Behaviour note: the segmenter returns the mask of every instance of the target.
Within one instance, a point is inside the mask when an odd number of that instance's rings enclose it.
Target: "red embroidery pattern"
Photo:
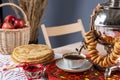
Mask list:
[[[57,61],[55,61],[52,63],[47,65],[46,70],[46,71],[48,74],[49,80],[105,80],[104,77],[104,71],[100,71],[96,69],[91,70],[93,69],[91,69],[83,72],[78,73],[74,73],[66,72],[58,68],[55,63]],[[116,72],[112,72],[111,77],[106,80],[120,80],[120,72],[118,71]]]

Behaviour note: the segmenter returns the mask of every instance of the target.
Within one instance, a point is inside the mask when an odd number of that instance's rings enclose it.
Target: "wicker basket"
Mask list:
[[[0,7],[6,6],[10,6],[15,7],[19,10],[20,10],[23,16],[27,27],[18,29],[0,29],[0,53],[5,54],[11,54],[14,48],[18,46],[28,44],[30,39],[30,28],[29,23],[27,19],[27,17],[23,10],[18,6],[12,3],[2,3],[4,4],[0,4]]]

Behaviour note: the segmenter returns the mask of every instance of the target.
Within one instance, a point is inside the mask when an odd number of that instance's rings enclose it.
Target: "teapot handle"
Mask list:
[[[100,4],[99,3],[93,11],[91,15],[90,24],[90,30],[95,30],[95,26],[94,23],[96,15],[102,8],[103,10],[103,6]]]

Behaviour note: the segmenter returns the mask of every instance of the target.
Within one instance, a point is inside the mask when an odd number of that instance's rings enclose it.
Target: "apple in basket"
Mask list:
[[[0,23],[0,27],[1,29],[3,24],[1,23]]]
[[[14,24],[14,23],[16,19],[17,18],[12,15],[9,15],[5,17],[4,22],[8,22],[9,23]]]
[[[4,24],[3,22],[2,29],[14,29],[14,27],[11,23],[5,22]]]
[[[17,28],[24,28],[25,27],[24,23],[25,24],[23,20],[21,19],[16,19],[14,23],[14,27]]]
[[[16,18],[16,17],[12,15],[9,15],[4,18],[4,22],[2,26],[2,29],[15,29],[22,28],[26,27],[24,21],[22,19],[18,18]]]

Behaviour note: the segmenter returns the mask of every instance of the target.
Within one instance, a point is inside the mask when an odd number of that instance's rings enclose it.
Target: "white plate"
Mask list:
[[[56,62],[56,66],[61,69],[68,72],[82,72],[87,70],[91,68],[92,67],[92,63],[90,63],[87,59],[86,62],[83,64],[85,65],[83,65],[79,68],[72,69],[68,67],[67,67],[66,63],[65,65],[63,59],[61,59]]]

